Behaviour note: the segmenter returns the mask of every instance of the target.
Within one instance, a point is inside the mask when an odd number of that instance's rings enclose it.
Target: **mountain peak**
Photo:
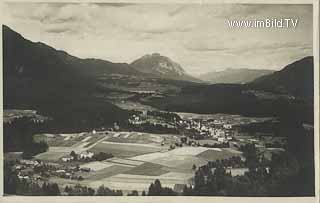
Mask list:
[[[149,73],[160,76],[173,75],[177,76],[181,75],[186,74],[184,69],[178,63],[173,61],[169,57],[163,56],[159,53],[151,53],[153,54],[148,54],[132,62],[131,65],[138,70],[142,72]]]
[[[149,54],[145,55],[138,59],[132,62],[130,65],[137,70],[141,72],[151,74],[161,78],[171,79],[178,80],[185,80],[189,81],[200,82],[200,80],[188,75],[185,70],[181,67],[181,65],[169,58],[169,57],[161,55],[160,53],[151,53],[153,54]]]

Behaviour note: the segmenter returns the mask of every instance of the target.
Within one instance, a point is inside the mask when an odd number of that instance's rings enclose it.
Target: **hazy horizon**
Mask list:
[[[211,4],[203,6],[195,4],[131,4],[119,3],[115,4],[109,3],[98,4],[36,3],[6,3],[4,9],[6,18],[3,23],[33,42],[43,42],[56,49],[65,51],[72,55],[82,58],[94,58],[106,60],[117,63],[130,63],[146,54],[159,53],[170,58],[181,65],[189,74],[196,76],[204,73],[238,68],[280,70],[286,65],[307,56],[312,56],[312,5],[243,5],[229,5]],[[299,19],[298,27],[294,28],[229,28],[226,23],[227,20],[278,18],[290,18]]]

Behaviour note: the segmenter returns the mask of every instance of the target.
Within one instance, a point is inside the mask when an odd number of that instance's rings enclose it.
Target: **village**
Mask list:
[[[20,180],[35,181],[39,183],[54,182],[58,184],[62,191],[67,186],[79,184],[94,188],[103,185],[115,190],[120,190],[126,194],[136,189],[139,193],[147,191],[151,182],[159,179],[163,185],[172,188],[176,192],[181,193],[184,186],[193,186],[194,171],[209,162],[221,160],[232,160],[232,164],[227,169],[233,175],[242,175],[249,169],[243,166],[244,158],[241,151],[241,147],[248,143],[254,143],[261,153],[265,153],[265,157],[270,159],[272,153],[284,150],[279,143],[284,143],[283,139],[272,136],[259,137],[250,135],[246,132],[242,132],[238,121],[246,120],[233,116],[224,115],[217,118],[206,118],[187,115],[179,115],[172,113],[162,112],[143,111],[139,114],[135,114],[128,119],[129,127],[123,129],[121,125],[115,122],[113,128],[105,129],[94,129],[89,132],[66,134],[38,134],[33,137],[38,142],[45,142],[50,146],[48,151],[37,155],[30,160],[22,158],[17,152],[7,154],[7,159],[15,160],[14,168]],[[267,121],[268,119],[247,119],[245,125]],[[160,126],[159,130],[166,133],[148,132],[148,124],[154,129]],[[126,184],[128,180],[132,181],[130,185]],[[275,148],[274,142],[279,144]],[[134,132],[133,129],[140,129]]]

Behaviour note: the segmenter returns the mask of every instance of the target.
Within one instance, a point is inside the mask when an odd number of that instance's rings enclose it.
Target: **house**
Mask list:
[[[71,178],[72,174],[68,172],[66,173],[65,174],[66,179],[67,178]]]
[[[225,142],[225,138],[223,137],[218,137],[218,142]]]
[[[28,175],[24,175],[18,174],[18,177],[20,180],[25,179],[26,180],[30,178]]]
[[[67,157],[63,157],[60,159],[64,162],[69,162],[75,159],[74,158],[73,156],[65,156]]]
[[[93,152],[85,151],[86,152],[82,152],[79,154],[79,158],[82,159],[91,158],[95,155],[94,154]]]
[[[225,129],[232,129],[232,125],[230,124],[224,124],[223,127]]]
[[[91,170],[91,169],[87,167],[84,167],[80,168],[80,170],[86,172],[90,172]]]
[[[39,164],[38,161],[31,160],[27,160],[24,159],[20,160],[21,165],[22,164],[29,165],[34,165],[34,166]]]
[[[182,193],[186,185],[187,184],[175,184],[173,190],[174,191],[178,193]]]
[[[233,138],[231,136],[227,136],[227,140],[232,140]]]
[[[66,172],[64,169],[60,169],[55,171],[57,172],[55,173],[60,174],[65,174]]]
[[[225,170],[227,171],[226,172],[231,174],[231,176],[242,176],[247,172],[250,170],[247,168],[229,168]]]

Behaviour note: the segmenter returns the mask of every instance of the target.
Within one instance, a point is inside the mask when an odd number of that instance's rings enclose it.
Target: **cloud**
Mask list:
[[[52,24],[45,26],[44,30],[48,33],[57,33],[57,34],[69,32],[74,32],[75,29],[71,28],[68,24],[62,24],[58,23],[60,24]]]
[[[271,43],[255,42],[250,44],[234,45],[233,44],[225,46],[222,46],[218,44],[212,47],[207,46],[210,44],[198,44],[194,46],[187,45],[185,48],[191,51],[204,52],[227,52],[236,54],[243,53],[250,51],[275,51],[283,49],[305,49],[312,50],[312,44],[307,43],[291,42],[275,42]]]

